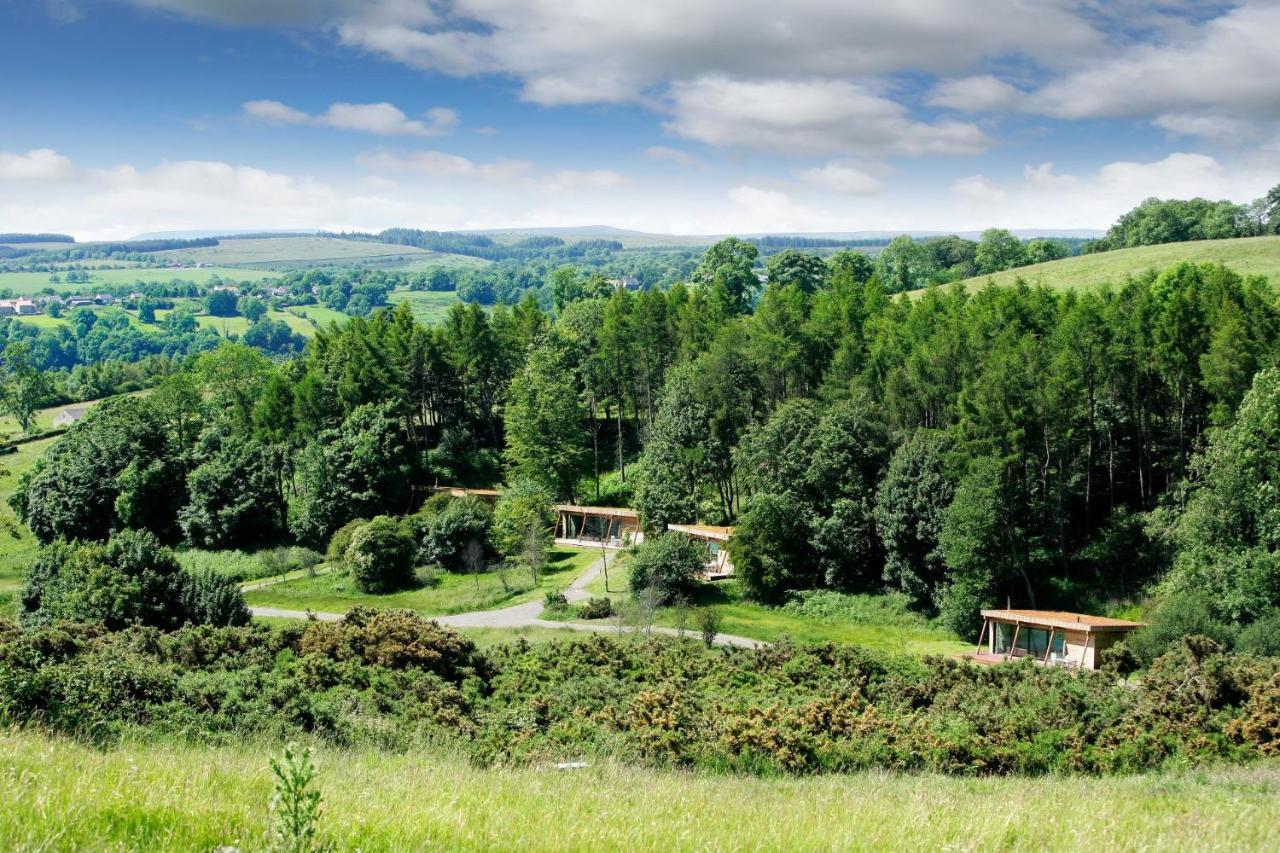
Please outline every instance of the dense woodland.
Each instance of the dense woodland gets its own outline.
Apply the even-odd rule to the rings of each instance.
[[[710,248],[685,282],[663,292],[564,287],[549,314],[530,293],[512,309],[457,305],[439,326],[423,328],[404,305],[320,333],[300,357],[272,361],[253,347],[223,343],[166,378],[149,399],[109,399],[59,441],[24,479],[13,505],[41,541],[105,539],[128,527],[208,547],[248,547],[293,541],[319,548],[352,519],[413,514],[436,483],[532,485],[550,498],[635,504],[653,533],[674,521],[736,524],[735,563],[752,596],[778,603],[797,590],[896,591],[967,635],[980,606],[999,603],[1103,609],[1156,592],[1169,620],[1198,618],[1227,643],[1243,625],[1275,618],[1280,572],[1272,555],[1267,477],[1280,456],[1259,437],[1280,398],[1274,366],[1280,345],[1280,315],[1270,286],[1219,267],[1186,265],[1082,293],[1025,287],[933,288],[919,297],[891,297],[866,255],[846,250],[826,260],[792,251],[769,258],[767,287],[759,284],[755,246],[730,238]]]

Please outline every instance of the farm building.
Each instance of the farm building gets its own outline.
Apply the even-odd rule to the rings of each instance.
[[[603,546],[611,548],[621,548],[644,541],[639,514],[631,509],[607,507],[590,507],[565,504],[555,505],[557,516],[555,534],[557,544],[588,546]]]
[[[23,298],[16,299],[10,299],[0,300],[0,316],[25,315],[32,315],[38,313],[38,308],[31,299]]]
[[[63,428],[68,427],[83,417],[87,411],[89,407],[83,406],[68,406],[56,414],[52,421],[53,428]]]
[[[708,580],[718,580],[734,575],[734,567],[729,557],[727,545],[733,533],[733,527],[691,524],[693,525],[671,524],[667,529],[683,534],[692,541],[706,547],[706,576]]]
[[[1101,653],[1121,640],[1143,623],[1061,611],[1027,610],[1007,610],[982,610],[984,624],[979,637],[977,651],[969,658],[983,664],[997,663],[1020,657],[1031,657],[1041,664],[1073,668],[1098,669]]]

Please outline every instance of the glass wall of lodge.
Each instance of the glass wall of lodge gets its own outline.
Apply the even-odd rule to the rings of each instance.
[[[569,513],[564,513],[564,538],[585,541],[602,541],[607,542],[620,541],[623,535],[622,526],[623,519],[619,517],[605,517],[594,515],[590,515],[585,518]]]
[[[995,623],[995,654],[1010,654],[1016,632],[1016,648],[1013,652],[1014,656],[1027,655],[1039,658],[1044,658],[1048,649],[1051,630],[1042,628],[1036,628],[1024,625],[1019,629],[1015,625],[1003,623]],[[1053,632],[1052,651],[1053,655],[1063,655],[1065,648],[1065,635],[1061,630]]]

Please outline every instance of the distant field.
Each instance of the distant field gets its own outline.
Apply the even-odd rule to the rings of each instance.
[[[52,242],[44,242],[40,243],[0,243],[0,246],[24,250],[35,251],[49,251],[76,248],[77,244],[72,243]]]
[[[1261,237],[1176,243],[1134,248],[1074,257],[1015,269],[988,276],[975,277],[964,282],[971,289],[983,285],[989,280],[999,284],[1010,284],[1020,277],[1031,284],[1043,284],[1051,287],[1069,289],[1100,284],[1106,282],[1121,283],[1127,275],[1136,275],[1151,269],[1160,270],[1180,261],[1223,263],[1238,273],[1265,275],[1275,285],[1280,285],[1280,236]]]
[[[321,305],[304,305],[300,306],[290,306],[286,311],[301,319],[310,326],[309,320],[315,320],[321,329],[326,329],[333,323],[343,324],[350,319],[349,315]]]
[[[267,271],[248,269],[236,269],[221,267],[204,267],[206,268],[168,269],[139,268],[104,270],[89,270],[90,283],[49,282],[49,273],[8,272],[0,273],[0,289],[9,288],[14,294],[34,294],[50,287],[59,292],[93,290],[96,286],[106,284],[131,284],[137,282],[167,282],[175,279],[203,284],[216,275],[224,280],[239,281],[257,281],[270,275]]]
[[[218,246],[174,250],[156,253],[157,257],[178,260],[187,263],[288,268],[292,265],[308,267],[325,265],[348,266],[373,263],[382,266],[397,266],[419,263],[425,266],[474,266],[485,262],[470,257],[436,253],[410,246],[313,236],[221,240]]]
[[[403,301],[409,303],[415,319],[424,324],[431,324],[439,322],[444,319],[452,305],[460,301],[454,292],[441,292],[398,290],[388,295],[388,302],[393,305]]]
[[[19,445],[16,453],[0,456],[0,515],[13,529],[14,535],[8,531],[0,531],[0,616],[9,615],[8,606],[12,603],[11,594],[18,587],[23,571],[35,556],[38,546],[30,531],[16,519],[7,501],[17,486],[19,479],[57,438],[53,437]]]
[[[1274,846],[1280,788],[1280,766],[1273,762],[1250,767],[1113,777],[953,778],[923,774],[864,773],[797,778],[764,778],[637,768],[604,761],[566,772],[547,765],[479,768],[461,757],[416,750],[401,754],[365,747],[343,750],[318,743],[316,788],[323,798],[318,841],[342,850],[518,850],[537,851],[662,850],[1264,850]],[[22,850],[266,850],[273,782],[268,761],[281,747],[267,740],[218,746],[136,742],[100,747],[29,731],[0,731],[0,774],[6,781],[0,828],[6,847]]]
[[[41,329],[52,330],[69,324],[68,316],[65,312],[61,317],[56,318],[46,314],[27,315],[11,318],[13,321],[34,326]],[[138,320],[135,312],[130,312],[118,307],[100,307],[93,310],[101,317],[118,316],[123,315],[129,319],[130,325],[143,331],[154,330],[156,327],[145,324]]]

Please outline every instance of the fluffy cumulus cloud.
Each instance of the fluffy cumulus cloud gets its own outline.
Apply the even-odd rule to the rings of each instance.
[[[425,121],[410,118],[396,106],[386,102],[362,104],[340,102],[331,104],[325,112],[314,116],[274,100],[254,100],[243,103],[242,108],[245,117],[271,124],[286,125],[313,124],[338,129],[384,135],[438,136],[454,131],[461,122],[456,110],[440,107],[433,108],[424,113]]]
[[[1280,120],[1280,89],[1275,82],[1280,73],[1280,56],[1275,37],[1280,30],[1280,3],[1270,0],[1243,3],[1198,26],[1186,26],[1165,41],[1136,44],[1106,60],[1093,63],[1053,81],[1039,90],[1035,98],[1038,108],[1050,114],[1068,118],[1108,116],[1148,116],[1160,114],[1196,112],[1245,119]]]
[[[0,151],[0,181],[21,182],[44,182],[65,180],[75,174],[71,160],[51,149],[42,148],[28,151],[22,154]]]
[[[381,151],[359,154],[356,159],[358,165],[375,174],[414,173],[437,178],[479,180],[506,183],[522,180],[530,176],[534,170],[534,164],[523,160],[498,160],[486,163],[480,163],[465,157],[440,151],[427,150],[408,153]]]
[[[986,149],[990,141],[981,129],[971,123],[947,120],[932,123],[913,120],[902,105],[869,91],[866,87],[845,81],[821,79],[750,81],[719,77],[707,77],[674,86],[671,118],[666,127],[670,132],[711,145],[741,147],[786,154],[810,155],[853,154],[876,157],[898,155],[976,154]]]
[[[1024,94],[1012,85],[991,75],[979,75],[948,79],[939,83],[926,100],[929,105],[967,111],[1000,111],[1018,107],[1023,101]]]
[[[996,182],[978,174],[955,181],[951,188],[956,219],[986,222],[1005,226],[1094,228],[1106,225],[1148,197],[1181,198],[1204,197],[1244,202],[1262,195],[1274,181],[1274,174],[1267,169],[1229,168],[1215,158],[1202,154],[1181,152],[1153,161],[1114,161],[1092,172],[1078,175],[1058,172],[1051,163],[1026,166],[1020,179]]]

